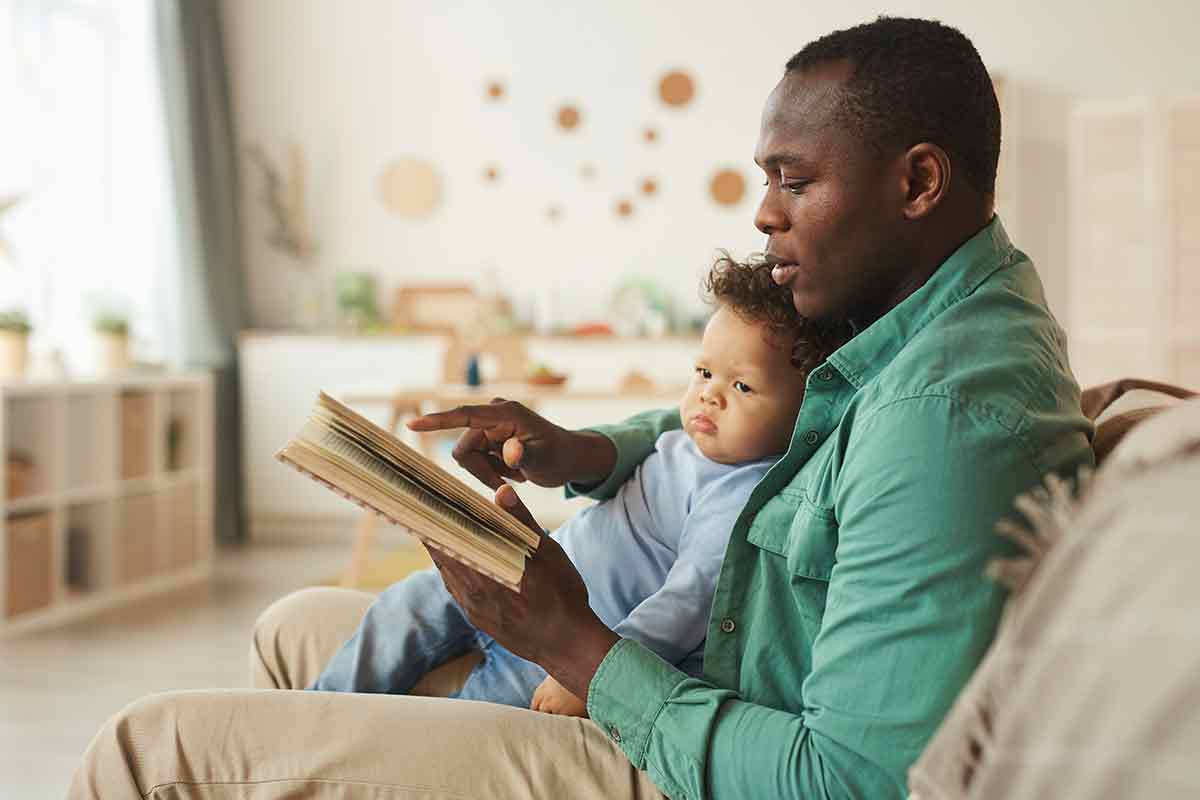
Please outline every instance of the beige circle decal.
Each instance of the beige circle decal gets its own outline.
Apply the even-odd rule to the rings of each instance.
[[[714,201],[720,205],[733,206],[741,202],[745,193],[745,180],[740,172],[734,169],[722,169],[714,174],[710,183],[710,193]]]
[[[552,222],[558,222],[562,216],[562,210],[560,206],[556,205],[552,205],[546,210],[547,218]]]
[[[593,180],[596,176],[596,171],[595,166],[589,163],[586,163],[580,166],[580,177],[586,180]]]
[[[615,212],[619,217],[626,218],[632,216],[633,210],[633,205],[631,201],[627,199],[622,199],[615,205]]]
[[[674,70],[664,74],[659,83],[659,95],[663,102],[669,106],[680,107],[688,105],[692,100],[695,94],[695,82],[689,74],[680,70]]]
[[[564,131],[573,131],[578,127],[581,121],[581,115],[578,109],[571,105],[563,105],[557,110],[556,120],[559,127]]]
[[[428,162],[412,159],[400,159],[387,166],[379,178],[379,189],[381,201],[387,210],[399,216],[412,218],[425,217],[433,212],[439,201],[439,181],[433,166]]]
[[[657,181],[653,178],[644,178],[640,184],[640,189],[643,194],[648,196],[652,196],[656,194],[658,190],[658,186]]]
[[[505,87],[500,81],[493,81],[488,84],[486,91],[488,98],[494,102],[503,98],[505,94]]]

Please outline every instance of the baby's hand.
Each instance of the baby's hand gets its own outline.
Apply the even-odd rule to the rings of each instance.
[[[587,717],[586,703],[562,686],[554,679],[548,676],[537,688],[533,695],[530,709],[546,713],[566,716]]]

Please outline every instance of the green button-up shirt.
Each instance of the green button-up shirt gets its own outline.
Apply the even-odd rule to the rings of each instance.
[[[984,576],[985,564],[1005,547],[992,530],[1016,497],[1050,472],[1068,473],[1091,461],[1091,425],[1081,412],[1079,390],[1068,366],[1064,334],[1048,310],[1036,270],[995,219],[949,258],[924,286],[841,348],[811,374],[788,451],[755,488],[732,532],[716,592],[707,636],[703,679],[693,679],[632,640],[618,641],[596,671],[587,697],[589,714],[670,798],[902,797],[905,772],[921,751],[992,640],[1002,605],[1002,590]],[[651,451],[660,432],[680,426],[677,410],[648,412],[619,425],[597,428],[617,444],[615,471],[591,496],[609,497]]]

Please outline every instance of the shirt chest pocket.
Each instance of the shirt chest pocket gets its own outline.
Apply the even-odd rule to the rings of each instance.
[[[803,615],[820,620],[823,615],[830,577],[836,558],[838,526],[830,513],[815,506],[801,493],[785,490],[765,504],[755,517],[747,534],[747,542],[781,560],[775,564],[785,569],[794,592],[797,608]]]

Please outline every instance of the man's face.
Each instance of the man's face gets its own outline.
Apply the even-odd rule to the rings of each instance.
[[[781,265],[772,272],[777,282],[790,288],[797,312],[818,321],[847,317],[863,322],[873,321],[901,278],[907,262],[901,229],[904,189],[897,159],[888,159],[872,151],[854,132],[845,130],[836,119],[838,92],[850,69],[840,62],[806,71],[787,73],[769,97],[764,110],[755,159],[766,175],[765,193],[755,219],[756,226],[768,236],[767,256]]]

